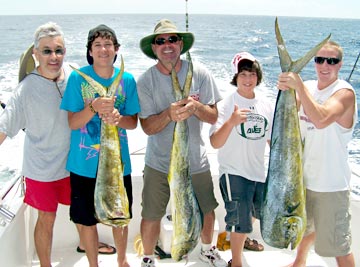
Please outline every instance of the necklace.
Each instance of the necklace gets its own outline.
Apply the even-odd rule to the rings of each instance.
[[[168,75],[171,75],[172,71],[171,69],[169,70],[165,64],[159,59],[158,60],[158,61],[161,65],[168,73]],[[173,68],[175,68],[180,59],[180,57],[178,57],[177,60],[173,66]]]
[[[50,81],[53,81],[58,92],[61,99],[63,98],[63,96],[57,83],[58,78],[60,77],[63,71],[63,69],[61,69],[61,72],[59,76],[53,79],[48,78],[38,73],[31,72],[30,74],[31,74],[41,77]]]

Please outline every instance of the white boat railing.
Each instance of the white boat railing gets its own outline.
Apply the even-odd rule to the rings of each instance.
[[[10,207],[8,205],[4,204],[3,203],[5,199],[11,191],[15,190],[17,192],[18,188],[16,190],[15,186],[20,186],[21,188],[20,197],[24,196],[24,188],[23,184],[21,180],[23,176],[20,176],[15,179],[14,178],[6,188],[1,190],[0,207],[0,226],[4,226],[8,223],[9,223],[14,219],[15,215],[16,214],[11,211],[10,212]]]

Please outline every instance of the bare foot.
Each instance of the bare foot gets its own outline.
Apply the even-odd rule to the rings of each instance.
[[[306,267],[305,263],[304,265],[300,264],[296,264],[296,262],[293,262],[289,264],[282,267]]]
[[[125,260],[119,263],[119,267],[130,267],[130,266],[127,261],[126,258]]]

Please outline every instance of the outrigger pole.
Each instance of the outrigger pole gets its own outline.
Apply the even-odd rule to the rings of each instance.
[[[360,56],[360,51],[359,53],[353,67],[351,72],[349,76],[346,81],[350,82],[350,79],[355,69]]]

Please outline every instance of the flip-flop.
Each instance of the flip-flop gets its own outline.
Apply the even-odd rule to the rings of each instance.
[[[100,244],[99,242],[98,253],[100,254],[107,255],[111,255],[116,253],[116,248],[112,246],[101,242]],[[77,252],[81,253],[85,253],[85,250],[80,248],[79,245],[76,250]],[[102,251],[100,250],[104,248],[111,248],[111,251]]]

